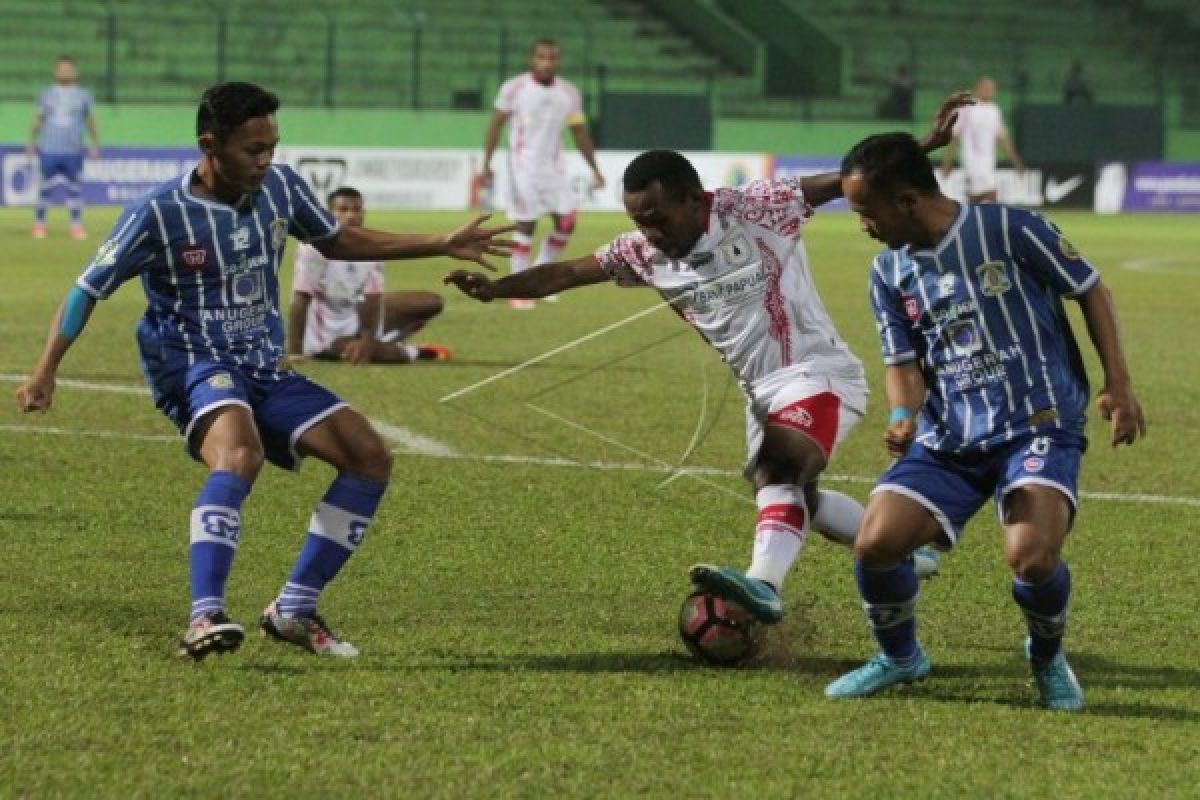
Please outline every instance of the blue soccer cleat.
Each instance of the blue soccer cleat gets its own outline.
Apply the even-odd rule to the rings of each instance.
[[[1084,707],[1084,696],[1082,688],[1067,661],[1062,649],[1048,662],[1039,662],[1032,659],[1031,652],[1031,641],[1027,638],[1025,644],[1025,654],[1030,663],[1033,676],[1043,704],[1047,709],[1062,711],[1081,711]]]
[[[863,666],[844,675],[826,686],[825,695],[831,698],[857,698],[870,696],[896,685],[907,684],[924,680],[930,673],[931,665],[924,651],[919,646],[911,662],[908,666],[901,666],[885,654],[879,653],[871,659]]]
[[[689,569],[690,580],[699,589],[711,594],[734,602],[742,606],[756,619],[767,624],[777,623],[783,618],[783,604],[778,591],[768,582],[751,577],[730,567],[717,567],[713,565],[698,564]]]
[[[909,559],[916,575],[919,580],[927,580],[939,574],[940,553],[932,547],[924,546],[912,552]]]

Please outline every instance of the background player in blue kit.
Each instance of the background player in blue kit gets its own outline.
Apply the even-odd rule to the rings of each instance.
[[[869,137],[854,147],[842,162],[843,191],[866,233],[888,245],[871,266],[871,296],[886,365],[886,394],[892,410],[884,441],[897,460],[874,488],[856,542],[856,577],[872,630],[883,652],[825,688],[829,697],[859,697],[928,676],[931,664],[916,639],[915,612],[917,582],[906,556],[922,545],[954,546],[969,518],[993,495],[1004,529],[1006,559],[1014,572],[1013,596],[1025,615],[1029,636],[1025,647],[1044,706],[1061,710],[1081,710],[1084,695],[1062,652],[1071,580],[1060,552],[1077,508],[1077,470],[1086,445],[1084,431],[1089,389],[1084,366],[1060,298],[1077,299],[1105,373],[1096,407],[1112,424],[1112,445],[1132,444],[1146,429],[1124,357],[1111,297],[1100,276],[1053,225],[1035,213],[1003,205],[960,205],[941,193],[929,160],[911,135],[896,133]]]
[[[64,186],[70,217],[69,235],[74,239],[83,239],[87,235],[82,225],[82,175],[85,151],[94,159],[99,157],[99,139],[94,113],[94,101],[89,91],[77,84],[77,70],[74,59],[62,55],[55,64],[55,84],[44,89],[40,96],[32,128],[32,137],[27,148],[29,155],[38,157],[40,170],[39,198],[35,208],[35,222],[31,234],[36,238],[45,238],[47,234],[45,222],[48,204],[54,188],[60,184]],[[85,150],[84,139],[85,128],[92,140],[90,151]]]
[[[202,157],[196,169],[155,189],[123,214],[55,316],[44,351],[31,376],[16,392],[22,411],[47,410],[51,405],[57,368],[95,305],[125,281],[139,276],[149,304],[137,330],[142,369],[158,407],[180,428],[191,454],[211,470],[193,506],[190,527],[191,618],[179,651],[198,660],[210,653],[237,649],[245,633],[225,612],[225,586],[241,531],[240,509],[265,459],[291,469],[307,454],[333,465],[339,473],[312,515],[308,537],[287,582],[262,615],[261,626],[268,635],[325,654],[357,656],[355,647],[336,638],[316,611],[318,595],[360,544],[388,484],[392,463],[390,451],[365,418],[332,393],[291,370],[285,361],[277,276],[287,234],[313,244],[327,259],[381,260],[445,255],[486,265],[485,255],[507,256],[510,243],[494,238],[510,228],[480,228],[483,216],[447,235],[399,235],[358,227],[340,227],[291,167],[270,163],[279,140],[275,114],[279,104],[274,95],[248,82],[211,86],[200,99],[196,130]]]

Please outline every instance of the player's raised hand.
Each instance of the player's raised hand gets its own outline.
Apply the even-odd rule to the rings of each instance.
[[[491,214],[481,214],[446,236],[446,254],[456,259],[475,262],[490,270],[495,271],[495,267],[490,264],[484,256],[494,256],[507,257],[511,255],[513,244],[511,240],[496,238],[516,229],[514,225],[485,228],[481,225],[490,218]]]
[[[884,434],[885,447],[891,455],[898,458],[906,452],[915,438],[917,430],[917,422],[915,418],[909,417],[889,422]]]
[[[456,286],[467,295],[483,302],[489,302],[496,298],[494,283],[484,274],[460,269],[452,272],[445,276],[443,283],[448,285],[452,284]]]
[[[1112,435],[1111,443],[1114,448],[1122,444],[1131,445],[1139,438],[1144,438],[1146,434],[1146,426],[1143,411],[1132,389],[1128,384],[1113,386],[1107,385],[1097,394],[1096,405],[1102,418],[1111,422]]]
[[[55,381],[53,377],[43,377],[34,374],[24,382],[16,391],[16,398],[18,409],[23,412],[39,411],[44,412],[50,409],[55,388]]]
[[[949,95],[943,102],[935,115],[931,129],[921,143],[926,153],[949,144],[953,137],[953,131],[958,115],[958,109],[976,102],[969,91],[962,90]]]

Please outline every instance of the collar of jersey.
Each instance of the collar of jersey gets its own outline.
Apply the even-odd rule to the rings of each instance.
[[[222,203],[197,196],[192,192],[190,187],[192,180],[198,167],[194,167],[183,174],[181,187],[184,195],[188,200],[220,210],[230,211],[235,213],[240,213],[242,209],[238,206]]]
[[[959,212],[954,222],[940,241],[932,248],[913,249],[909,245],[909,255],[914,256],[919,254],[934,255],[939,255],[949,244],[953,240],[966,218],[970,206],[966,203],[959,203]]]

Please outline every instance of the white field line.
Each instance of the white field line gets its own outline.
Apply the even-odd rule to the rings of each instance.
[[[385,438],[400,446],[405,453],[443,457],[455,457],[459,455],[455,449],[446,443],[423,435],[404,427],[391,424],[375,419],[369,419],[371,425]]]
[[[510,454],[472,454],[460,453],[448,445],[400,427],[372,420],[373,424],[384,426],[395,432],[403,431],[406,436],[390,436],[382,428],[380,433],[399,444],[396,454],[488,463],[505,463],[611,471],[625,471],[657,473],[669,478],[676,473],[680,476],[702,476],[741,477],[741,471],[714,467],[697,466],[679,468],[613,440],[613,445],[629,450],[653,463],[630,463]],[[179,442],[178,435],[146,434],[117,431],[71,429],[48,426],[0,424],[1,433],[54,435],[164,442]],[[1200,507],[1200,497],[1137,493],[1081,491],[1080,496],[1085,499],[1119,502]],[[60,379],[57,384],[85,390],[145,395],[149,390],[133,386]],[[874,484],[874,478],[824,472],[820,479],[831,482]],[[543,409],[527,404],[532,408],[563,423],[604,439],[609,438],[571,422]],[[19,383],[27,379],[24,375],[0,374],[0,382]],[[710,485],[727,492],[732,490],[706,481]]]
[[[577,346],[668,306],[667,302],[661,302],[623,319],[550,350],[480,381],[441,397],[439,402],[444,403],[470,393],[480,388],[507,377]]]

